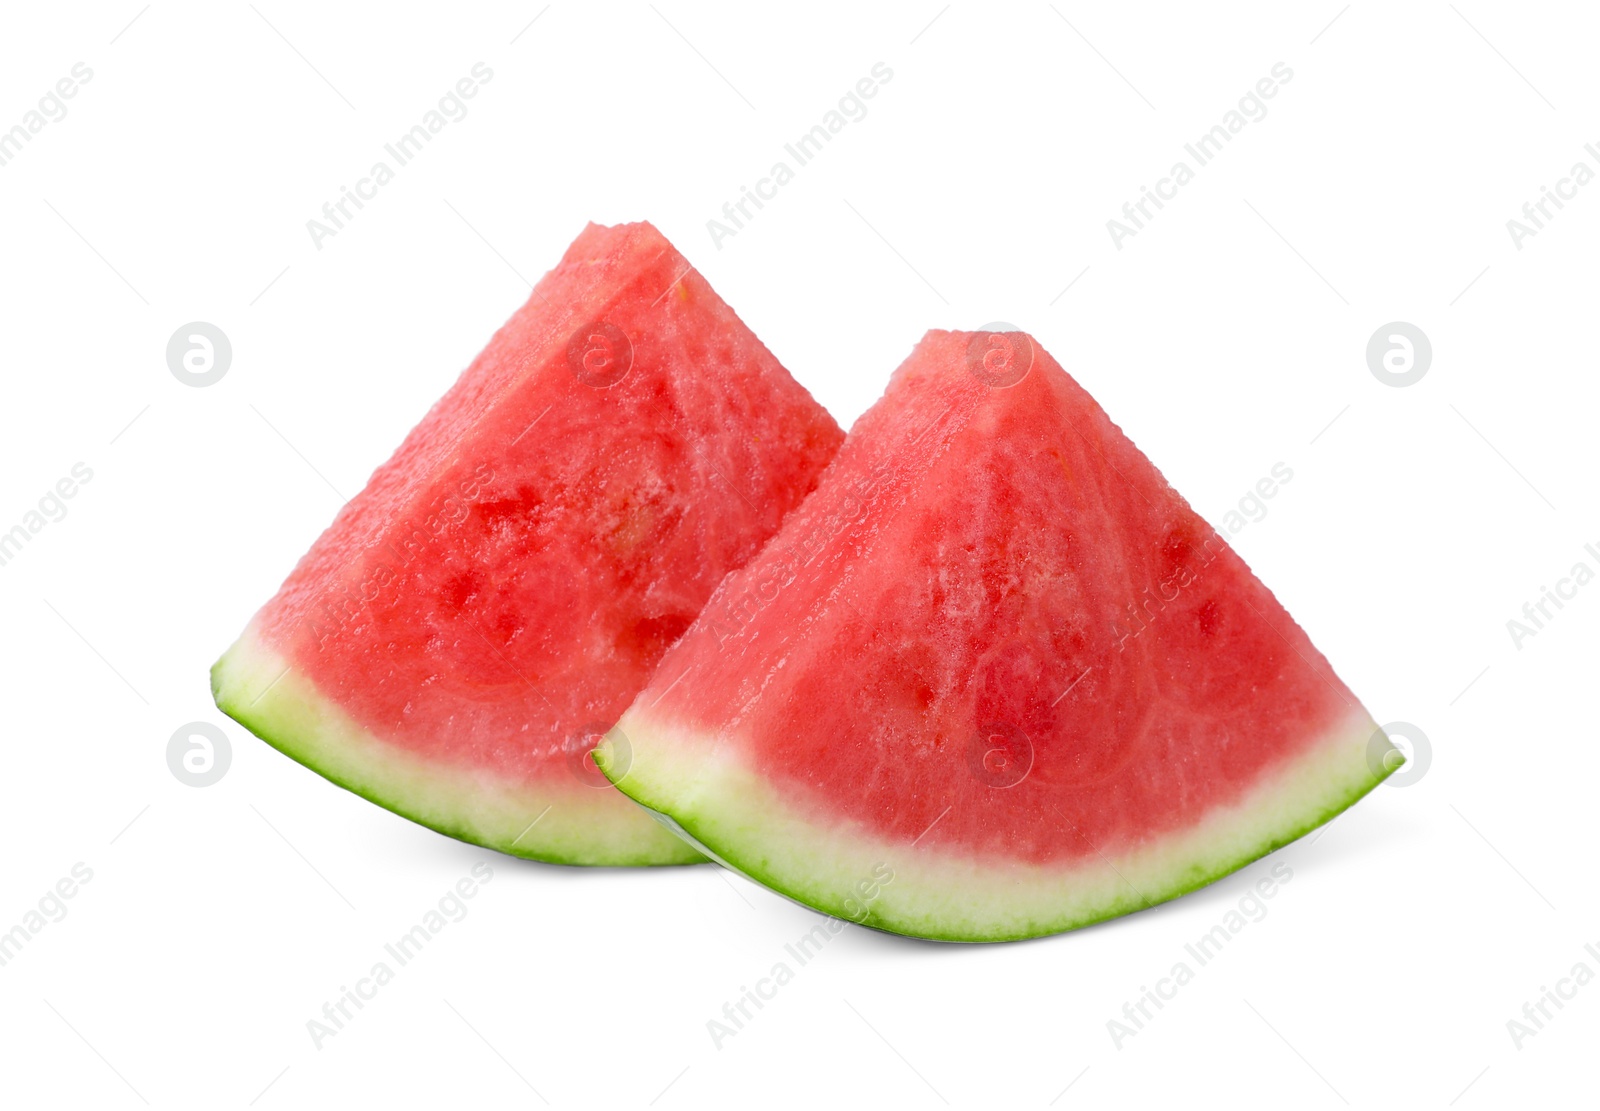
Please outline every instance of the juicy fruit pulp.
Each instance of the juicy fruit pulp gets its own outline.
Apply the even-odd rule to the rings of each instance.
[[[588,227],[515,315],[316,543],[212,673],[217,705],[278,748],[359,794],[442,832],[519,855],[572,863],[672,863],[700,857],[614,790],[584,758],[648,679],[664,650],[686,629],[724,575],[750,558],[808,492],[843,437],[835,424],[653,226]]]
[[[1170,898],[1237,868],[1335,815],[1393,770],[1377,726],[1269,591],[1069,376],[1023,333],[930,333],[895,375],[885,395],[856,425],[819,486],[756,559],[727,579],[618,726],[631,745],[632,767],[609,772],[625,793],[664,815],[702,850],[809,905],[888,930],[956,940],[1008,939],[1069,929]]]

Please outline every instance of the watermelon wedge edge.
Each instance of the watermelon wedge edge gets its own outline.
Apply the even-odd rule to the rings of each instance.
[[[271,747],[356,795],[446,836],[523,858],[559,864],[586,865],[691,864],[703,859],[687,842],[674,848],[651,834],[653,825],[626,825],[607,820],[615,801],[576,782],[565,791],[561,806],[551,806],[548,785],[527,796],[500,777],[423,759],[376,738],[254,635],[253,627],[211,668],[211,687],[217,706]],[[541,828],[536,847],[527,836],[535,823]]]
[[[1021,867],[1013,861],[946,855],[857,832],[847,837],[814,824],[724,750],[712,759],[697,758],[715,747],[711,737],[635,708],[618,724],[633,746],[632,768],[614,783],[706,856],[805,906],[873,928],[939,941],[1009,941],[1056,934],[1159,905],[1205,886],[1302,837],[1354,805],[1404,763],[1397,751],[1373,772],[1368,753],[1379,727],[1362,711],[1313,746],[1313,753],[1262,783],[1240,803],[1211,814],[1202,825],[1144,851],[1117,858],[1102,857],[1086,868]],[[878,889],[869,902],[856,895],[863,884]],[[893,877],[882,883],[885,866]]]

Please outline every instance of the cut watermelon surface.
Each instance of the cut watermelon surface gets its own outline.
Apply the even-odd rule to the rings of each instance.
[[[211,673],[216,704],[258,736],[342,786],[442,833],[517,855],[572,864],[656,864],[698,861],[699,854],[614,790],[586,759],[727,573],[752,557],[811,489],[843,437],[836,425],[669,243],[649,224],[587,228],[519,310],[320,538]]]
[[[662,815],[706,854],[809,906],[879,928],[933,939],[1010,940],[1067,930],[1165,901],[1229,873],[1337,815],[1399,766],[1387,738],[1279,603],[1071,377],[1024,333],[930,333],[895,374],[884,397],[860,419],[818,486],[758,557],[726,580],[618,725],[631,747],[631,765],[607,770],[625,793]]]

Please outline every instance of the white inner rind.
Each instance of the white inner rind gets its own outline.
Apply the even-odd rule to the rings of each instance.
[[[496,773],[432,759],[383,740],[354,721],[279,654],[261,642],[252,626],[211,670],[216,705],[268,743],[336,783],[384,807],[449,836],[519,856],[562,863],[628,865],[693,863],[702,859],[690,846],[661,827],[650,815],[613,790],[590,786],[562,767],[545,783],[512,783]]]
[[[746,767],[733,745],[635,708],[618,725],[632,743],[633,764],[618,784],[627,795],[664,816],[709,856],[807,905],[866,925],[926,938],[971,941],[1006,940],[1060,932],[1163,902],[1217,879],[1320,825],[1355,802],[1399,766],[1398,761],[1370,756],[1379,726],[1360,708],[1308,745],[1303,755],[1261,778],[1237,803],[1216,807],[1190,827],[1153,835],[1133,849],[1092,855],[1059,864],[1037,864],[990,855],[962,854],[928,834],[918,843],[893,841],[853,820],[820,822],[790,803],[769,779]]]

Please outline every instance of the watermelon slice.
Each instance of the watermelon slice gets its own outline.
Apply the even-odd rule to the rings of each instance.
[[[1397,767],[1386,737],[1278,602],[1073,379],[1024,333],[930,333],[895,374],[884,397],[860,419],[819,485],[760,555],[725,582],[618,725],[631,743],[631,768],[607,771],[626,794],[662,815],[707,855],[813,908],[897,933],[962,941],[1014,939],[1071,929],[1168,900],[1229,873],[1340,813]]]
[[[564,863],[651,864],[698,861],[699,855],[614,790],[585,758],[646,682],[664,651],[688,626],[725,574],[750,559],[810,490],[843,437],[836,425],[657,230],[647,224],[587,228],[519,310],[320,538],[211,673],[216,704],[261,738],[340,785],[442,833],[516,855]]]

